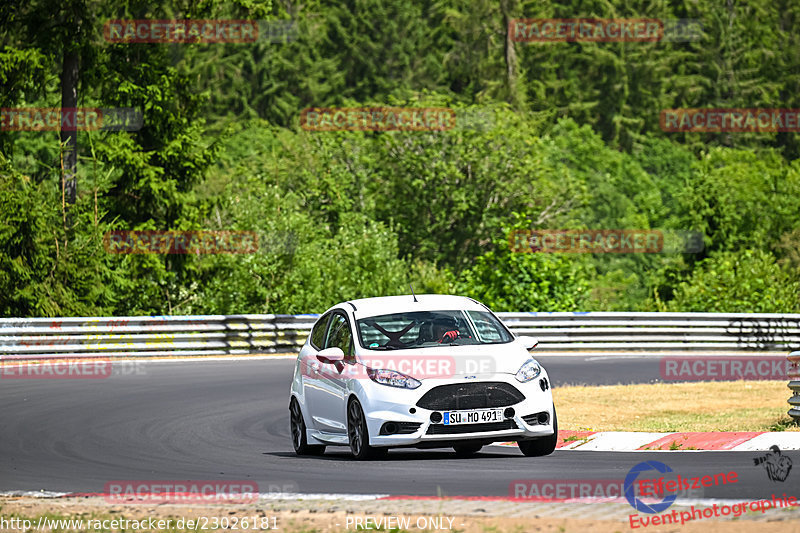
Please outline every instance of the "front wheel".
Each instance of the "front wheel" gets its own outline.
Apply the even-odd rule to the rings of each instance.
[[[385,455],[388,450],[385,448],[376,448],[369,445],[369,435],[365,416],[358,400],[352,399],[348,407],[347,426],[348,438],[352,454],[357,460],[365,460]]]
[[[325,445],[309,445],[307,441],[306,428],[304,423],[303,416],[298,401],[293,397],[290,403],[290,421],[292,441],[295,452],[298,456],[309,455],[322,455],[325,450]]]
[[[552,454],[556,447],[558,438],[558,428],[556,411],[553,405],[553,427],[554,431],[553,435],[539,438],[531,440],[521,441],[518,444],[520,450],[525,456],[534,457],[544,456]]]

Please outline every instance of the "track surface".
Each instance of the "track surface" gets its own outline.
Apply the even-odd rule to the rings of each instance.
[[[631,467],[644,460],[663,461],[684,477],[737,471],[739,483],[705,489],[704,497],[753,499],[795,494],[799,472],[792,472],[785,483],[770,482],[763,467],[753,466],[753,452],[600,452],[558,451],[546,458],[526,458],[515,448],[488,447],[471,459],[456,459],[452,450],[393,450],[386,460],[363,463],[352,461],[347,448],[332,448],[321,458],[298,458],[293,454],[288,431],[288,393],[293,361],[287,360],[140,362],[137,373],[101,379],[2,379],[0,388],[0,491],[31,490],[102,492],[106,482],[117,480],[248,480],[257,482],[261,492],[341,493],[437,496],[508,496],[510,481],[524,479],[623,479]],[[611,358],[541,357],[555,386],[565,383],[608,384],[658,381],[658,362],[642,358]],[[800,452],[786,452],[798,470],[800,466]]]

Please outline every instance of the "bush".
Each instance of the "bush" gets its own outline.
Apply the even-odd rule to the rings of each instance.
[[[800,281],[796,275],[777,263],[775,258],[770,253],[758,250],[744,250],[735,252],[723,252],[715,254],[703,261],[693,273],[689,280],[680,284],[674,299],[667,305],[670,311],[698,312],[800,312]]]

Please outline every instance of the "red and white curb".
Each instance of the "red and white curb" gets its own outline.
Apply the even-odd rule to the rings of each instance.
[[[604,432],[564,430],[559,432],[557,449],[564,450],[599,451],[768,451],[773,444],[782,450],[800,450],[800,432],[680,432],[666,433],[644,432]],[[502,446],[516,446],[515,442],[505,442]]]

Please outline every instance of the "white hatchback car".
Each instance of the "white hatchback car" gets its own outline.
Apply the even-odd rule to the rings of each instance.
[[[525,456],[543,456],[554,452],[557,439],[557,419],[547,372],[528,352],[538,343],[531,337],[516,337],[486,306],[470,298],[442,295],[409,295],[352,300],[333,306],[318,319],[296,361],[289,405],[293,446],[297,455],[319,455],[330,445],[349,446],[358,460],[384,454],[390,447],[453,447],[459,456],[475,454],[486,444],[499,441],[516,441]]]

